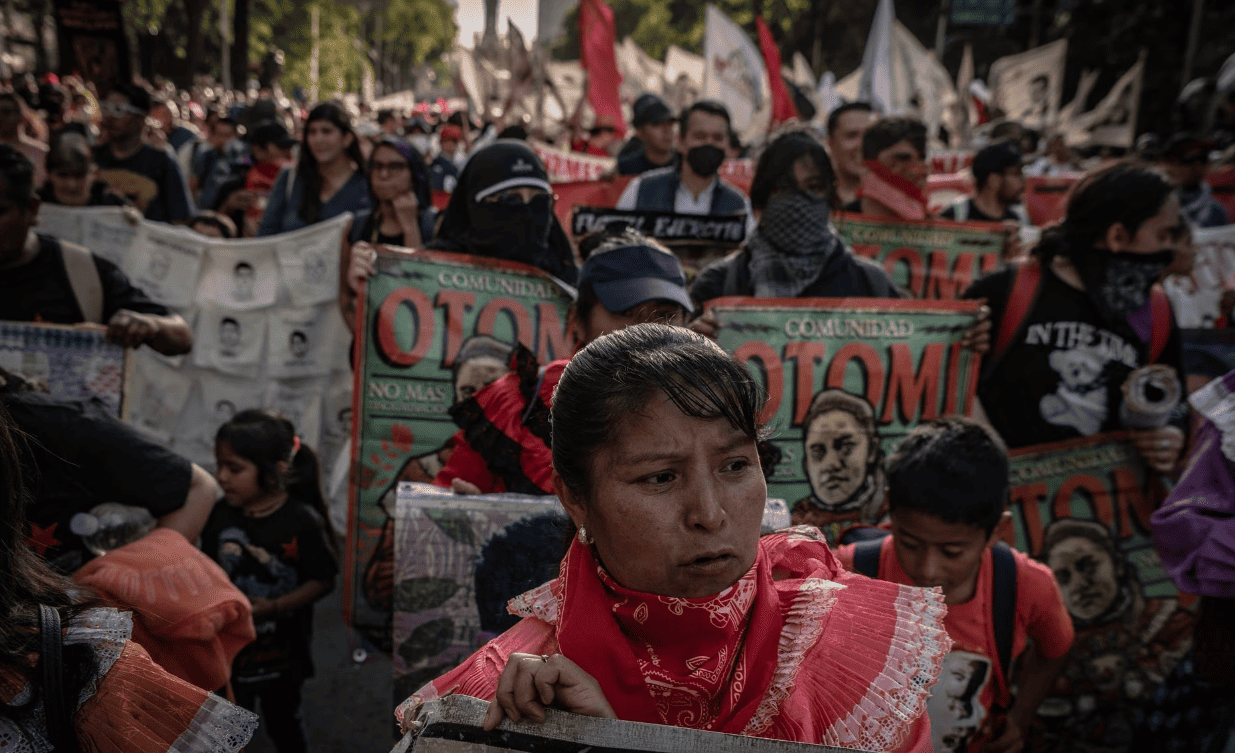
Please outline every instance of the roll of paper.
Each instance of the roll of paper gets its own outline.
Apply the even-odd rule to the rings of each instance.
[[[1137,369],[1130,373],[1122,388],[1123,402],[1121,409],[1121,423],[1125,429],[1150,429],[1165,426],[1172,412],[1178,405],[1183,397],[1182,386],[1175,370],[1169,366],[1157,364]]]

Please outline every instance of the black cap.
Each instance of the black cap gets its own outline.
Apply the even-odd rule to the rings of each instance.
[[[282,124],[276,121],[266,121],[257,125],[250,131],[248,139],[250,145],[265,145],[273,144],[282,148],[289,148],[295,145],[296,141]]]
[[[971,167],[975,180],[981,181],[990,175],[1003,172],[1006,168],[1021,165],[1023,161],[1023,155],[1019,147],[1011,141],[1001,141],[994,144],[989,145],[978,151],[973,160]]]
[[[648,301],[665,300],[679,304],[688,312],[693,311],[693,305],[686,289],[687,281],[680,262],[674,253],[645,244],[634,244],[594,253],[587,259],[579,276],[579,288],[590,285],[601,304],[610,312],[621,313]]]
[[[632,105],[633,118],[632,125],[637,128],[647,124],[655,125],[674,119],[673,112],[662,98],[652,93],[644,93]]]
[[[470,157],[464,170],[468,177],[467,184],[475,194],[469,198],[478,203],[488,196],[512,188],[526,187],[537,188],[551,194],[553,190],[549,182],[549,176],[535,153],[525,142],[512,139],[498,139],[475,153]]]
[[[1198,134],[1190,132],[1182,132],[1174,135],[1169,139],[1163,150],[1163,158],[1170,162],[1189,163],[1200,163],[1208,161],[1209,153],[1214,147],[1214,142],[1210,140],[1201,138]]]

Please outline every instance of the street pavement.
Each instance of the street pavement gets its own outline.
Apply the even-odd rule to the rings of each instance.
[[[360,664],[353,660],[353,642],[360,646],[359,638],[352,638],[342,619],[341,587],[337,584],[335,590],[315,605],[313,651],[316,676],[304,683],[302,710],[309,750],[313,753],[387,753],[396,743],[393,715],[392,663],[388,657],[367,645],[366,660]],[[275,753],[275,749],[262,724],[245,753]]]

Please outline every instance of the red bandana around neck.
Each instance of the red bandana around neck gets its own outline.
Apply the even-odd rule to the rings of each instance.
[[[926,195],[916,184],[893,172],[885,165],[877,160],[865,160],[863,164],[867,169],[863,176],[857,196],[869,198],[882,204],[902,218],[919,220],[927,218],[928,205]]]
[[[750,571],[722,593],[701,599],[682,599],[635,592],[618,585],[600,567],[591,550],[575,540],[563,565],[563,574],[573,587],[562,591],[557,636],[562,651],[598,680],[619,719],[741,734],[773,678],[783,620],[771,572],[762,550]]]

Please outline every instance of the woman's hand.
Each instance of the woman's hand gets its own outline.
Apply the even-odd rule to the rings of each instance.
[[[451,488],[454,493],[464,495],[479,495],[483,493],[477,485],[460,478],[454,478],[451,483]]]
[[[398,222],[404,228],[405,234],[414,229],[419,233],[419,204],[414,192],[408,191],[392,199],[392,205]]]
[[[107,328],[107,340],[125,347],[136,348],[154,339],[159,331],[159,324],[153,317],[128,310],[122,309],[116,312],[108,323]]]
[[[990,350],[992,325],[990,308],[986,304],[986,299],[980,299],[981,305],[977,313],[977,318],[974,325],[968,330],[960,341],[960,345],[978,354],[985,354]]]
[[[573,662],[562,655],[544,656],[515,652],[510,657],[499,680],[496,693],[483,722],[486,731],[496,728],[504,716],[518,722],[525,717],[538,724],[545,720],[545,708],[551,705],[579,715],[607,718],[616,718],[597,681]]]
[[[1130,432],[1131,442],[1150,468],[1156,472],[1166,474],[1173,471],[1186,442],[1184,432],[1177,426],[1169,425],[1157,429],[1135,430]]]
[[[377,250],[373,245],[362,241],[353,245],[351,249],[350,262],[347,274],[347,284],[352,293],[358,293],[360,285],[375,273],[375,268],[374,264],[377,256]]]

